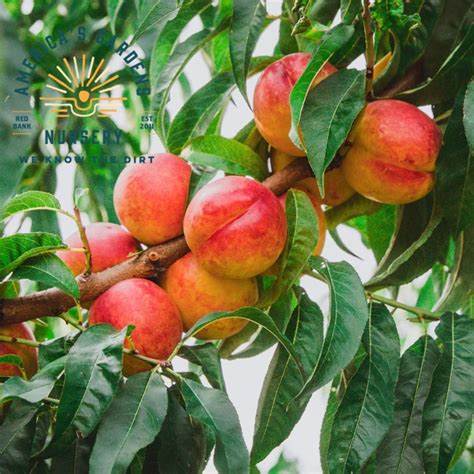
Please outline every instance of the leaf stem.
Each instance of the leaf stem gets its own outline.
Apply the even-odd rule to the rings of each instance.
[[[84,248],[86,264],[86,268],[83,276],[87,277],[91,274],[92,270],[92,261],[91,250],[84,226],[82,222],[80,211],[76,204],[74,207],[74,215],[75,219],[79,232],[82,243]]]
[[[61,318],[67,323],[71,325],[77,329],[81,331],[84,331],[85,329],[75,318],[70,315],[66,313],[65,313],[61,315]]]
[[[363,17],[364,32],[366,47],[365,51],[366,63],[366,96],[369,100],[373,98],[373,77],[375,58],[375,52],[374,48],[372,24],[372,20],[370,12],[370,0],[364,0]]]

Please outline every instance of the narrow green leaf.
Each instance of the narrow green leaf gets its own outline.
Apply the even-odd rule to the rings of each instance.
[[[344,24],[351,25],[354,20],[358,14],[362,12],[362,3],[358,0],[341,0],[341,13],[342,19]]]
[[[197,165],[208,166],[223,171],[228,174],[247,176],[251,176],[260,181],[264,180],[268,173],[265,162],[250,147],[235,140],[215,135],[206,135],[193,139],[187,148],[182,151],[183,158]]]
[[[5,473],[19,473],[26,472],[31,453],[36,423],[35,415],[38,410],[38,405],[31,404],[23,401],[19,401],[12,404],[5,420],[0,427],[0,472]]]
[[[79,433],[84,437],[89,435],[95,428],[110,404],[117,390],[121,375],[123,351],[123,344],[127,328],[119,332],[109,325],[100,324],[91,327],[84,331],[70,351],[66,361],[64,386],[57,414],[55,431],[51,442],[42,453],[42,457],[50,457],[63,451],[74,442]]]
[[[20,399],[30,403],[36,403],[42,400],[50,394],[53,389],[55,384],[64,371],[66,359],[64,356],[47,365],[43,368],[29,380],[25,380],[19,377],[13,377],[7,380],[0,388],[0,401],[4,401],[12,399]]]
[[[107,12],[110,20],[110,24],[111,28],[113,34],[115,34],[115,27],[119,11],[123,4],[123,0],[107,0]]]
[[[453,237],[457,237],[461,231],[474,221],[474,191],[472,183],[474,182],[474,142],[469,145],[467,138],[474,138],[472,130],[474,126],[470,126],[469,122],[474,114],[474,110],[470,110],[470,107],[474,109],[474,92],[470,92],[470,97],[468,88],[465,97],[462,89],[456,99],[443,139],[443,144],[440,152],[436,171],[437,179],[437,184],[435,189],[436,197],[443,215],[450,225]],[[474,90],[472,83],[470,89]]]
[[[0,278],[3,278],[28,259],[38,255],[54,251],[67,248],[59,236],[52,234],[41,232],[18,234],[0,238]]]
[[[309,92],[301,115],[301,128],[309,162],[320,187],[324,194],[324,172],[336,155],[337,151],[344,143],[358,115],[365,105],[365,79],[363,71],[349,70],[342,70],[330,76],[315,88]]]
[[[143,19],[140,19],[140,23],[132,39],[131,44],[135,43],[146,31],[152,27],[156,28],[173,19],[178,14],[179,8],[177,4],[177,0],[157,0],[152,7],[147,13]]]
[[[303,109],[306,99],[310,91],[313,80],[326,63],[330,61],[331,57],[350,40],[354,32],[354,27],[346,25],[339,25],[334,28],[325,34],[323,38],[315,50],[312,57],[305,70],[294,86],[290,95],[290,102],[292,121],[292,127],[290,133],[290,137],[298,146],[299,142],[298,130]]]
[[[130,377],[117,395],[104,417],[99,427],[96,440],[90,461],[90,472],[100,474],[120,472],[125,472],[139,450],[150,444],[158,434],[166,415],[168,401],[166,388],[159,374],[149,371]]]
[[[188,339],[193,336],[205,327],[214,322],[222,319],[233,318],[239,318],[248,320],[261,326],[272,334],[275,338],[285,349],[298,367],[303,375],[304,371],[293,346],[286,336],[282,333],[271,318],[265,312],[253,307],[244,307],[232,312],[219,312],[211,313],[198,321],[184,336],[184,340]]]
[[[158,465],[159,471],[167,474],[198,473],[202,472],[207,462],[206,436],[201,425],[194,420],[192,421],[185,409],[180,405],[176,391],[169,390],[168,405],[168,411],[161,431],[157,439],[159,444],[157,452],[151,453],[147,453],[147,457],[151,455]],[[157,472],[156,468],[146,472]]]
[[[463,116],[463,120],[464,128],[471,153],[472,155],[474,152],[474,80],[472,80],[468,83],[464,99],[463,108],[464,112]]]
[[[324,342],[322,353],[317,365],[313,370],[308,380],[298,396],[301,397],[313,392],[331,381],[341,370],[347,366],[357,352],[368,318],[368,309],[363,286],[355,270],[346,262],[331,263],[320,257],[313,257],[309,260],[313,268],[326,279],[330,288],[330,320]]]
[[[304,380],[287,353],[279,346],[274,354],[267,372],[260,396],[258,405],[251,457],[252,464],[256,464],[265,458],[271,451],[285,440],[301,417],[310,397],[306,397],[303,404],[289,404],[303,387]],[[310,373],[316,365],[322,348],[323,338],[323,316],[317,304],[312,301],[303,293],[290,321],[286,334],[291,341],[301,361],[306,373]]]
[[[74,298],[79,300],[80,294],[78,284],[70,270],[60,258],[54,254],[49,253],[36,256],[27,260],[14,270],[11,278],[15,280],[25,279],[40,282],[49,287],[55,287],[60,289]]]
[[[328,452],[328,460],[329,472],[334,473],[356,472],[361,469],[382,440],[389,429],[392,422],[394,407],[394,393],[398,375],[400,346],[399,339],[395,323],[390,313],[383,305],[373,304],[371,308],[371,312],[363,340],[364,347],[367,355],[355,374],[350,380],[342,399],[339,404],[334,418]]]
[[[233,3],[232,21],[229,36],[229,41],[230,55],[233,71],[237,85],[242,94],[248,103],[246,87],[246,80],[250,65],[250,61],[265,19],[266,11],[260,0],[248,0],[243,2],[235,1]]]
[[[401,359],[399,376],[395,396],[395,408],[392,426],[384,439],[377,452],[377,472],[390,474],[394,473],[398,474],[407,472],[424,472],[421,440],[423,407],[429,392],[433,374],[439,359],[440,352],[431,336],[422,336],[404,353]]]
[[[436,327],[436,333],[443,344],[443,351],[438,365],[435,370],[429,395],[424,406],[423,417],[423,458],[426,471],[434,474],[446,472],[456,449],[456,447],[465,427],[466,422],[471,419],[474,408],[474,373],[471,369],[474,365],[474,320],[466,316],[453,313],[447,313],[442,316],[440,324]]]
[[[204,375],[205,375],[212,387],[225,391],[225,384],[218,350],[214,344],[210,343],[190,346],[182,346],[178,354],[181,357],[192,363],[201,367]]]
[[[214,461],[216,468],[220,474],[233,474],[248,473],[249,467],[249,455],[243,437],[237,412],[225,393],[219,390],[205,387],[191,380],[182,379],[180,385],[188,414],[202,423],[215,434],[216,442]]]
[[[47,210],[56,211],[61,207],[59,202],[55,196],[49,193],[40,191],[27,191],[14,197],[7,202],[3,208],[1,215],[1,221],[16,214],[22,212],[36,210]]]
[[[54,457],[51,462],[52,474],[89,474],[89,459],[91,454],[93,439],[89,438],[78,438],[71,447],[70,447],[65,451]]]

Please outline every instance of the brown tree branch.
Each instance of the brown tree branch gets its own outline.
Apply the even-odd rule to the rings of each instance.
[[[98,273],[93,273],[88,276],[83,274],[77,278],[81,297],[81,304],[86,305],[92,302],[101,294],[115,284],[121,281],[132,278],[152,278],[157,276],[175,261],[187,253],[189,249],[183,237],[179,237],[165,243],[149,248],[138,256]],[[0,300],[0,326],[22,322],[45,316],[58,316],[75,305],[73,298],[58,289],[54,288],[13,299]],[[312,176],[312,172],[306,160],[296,160],[283,170],[272,175],[263,182],[265,186],[277,195],[282,194],[300,180]]]

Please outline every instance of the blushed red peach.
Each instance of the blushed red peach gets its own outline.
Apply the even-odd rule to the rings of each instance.
[[[162,280],[163,287],[176,304],[181,314],[184,329],[188,330],[199,320],[210,313],[220,311],[232,311],[247,306],[253,306],[258,300],[258,287],[255,279],[229,279],[214,276],[201,267],[192,253],[188,253],[169,267]],[[200,331],[196,336],[201,339],[224,339],[237,333],[247,324],[247,320],[234,318],[218,320]]]
[[[271,146],[291,155],[304,156],[304,152],[294,145],[289,136],[291,124],[290,94],[295,84],[304,71],[311,57],[309,53],[300,53],[289,54],[268,66],[261,75],[256,86],[253,103],[255,123],[261,134]],[[314,79],[312,87],[314,87],[325,78],[338,70],[327,62]]]
[[[89,313],[89,324],[108,323],[120,330],[128,325],[135,325],[131,337],[134,345],[140,354],[156,359],[163,360],[169,356],[181,339],[182,331],[181,319],[176,305],[162,288],[148,280],[136,278],[122,281],[114,285],[95,300]],[[151,367],[129,356],[124,358],[124,372],[129,375]]]
[[[314,256],[319,256],[323,249],[325,243],[327,228],[325,216],[320,204],[316,198],[310,194],[306,194],[310,200],[316,213],[318,221],[318,239],[315,247],[312,254]],[[286,205],[286,200],[287,192],[279,197],[280,202],[284,210]]]
[[[121,223],[125,226],[136,239],[147,245],[156,245],[176,237],[182,233],[182,224],[187,202],[191,171],[189,164],[179,157],[171,154],[156,154],[152,162],[144,164],[134,164],[125,168],[117,180],[114,190],[114,206]]]
[[[132,237],[130,233],[120,226],[112,223],[94,223],[86,226],[86,234],[91,249],[92,267],[92,272],[99,272],[124,261],[132,254],[140,248],[138,242]],[[58,255],[70,269],[74,275],[78,275],[84,272],[86,266],[84,253],[79,251],[72,251],[58,251]],[[71,248],[82,248],[83,246],[79,232],[75,232],[64,241]]]
[[[435,166],[441,143],[441,134],[435,122],[415,106],[398,100],[379,100],[369,104],[361,114],[349,136],[351,146],[343,161],[342,168],[346,179],[357,192],[368,198],[379,202],[391,204],[405,204],[422,198],[433,188],[435,180]]]
[[[260,183],[249,178],[237,176],[227,176],[206,185],[195,195],[186,212],[184,220],[184,234],[188,245],[200,264],[209,272],[219,277],[242,279],[253,277],[269,268],[277,259],[285,245],[287,230],[285,215],[275,195]]]
[[[37,348],[22,344],[14,343],[0,342],[0,356],[9,355],[15,355],[21,357],[27,378],[29,378],[35,374],[38,368],[38,363]],[[36,341],[32,331],[26,323],[20,323],[11,325],[0,327],[0,335],[5,336],[14,337],[31,341]],[[21,370],[15,364],[0,364],[0,377],[15,376],[21,376]]]
[[[324,179],[324,197],[322,200],[315,178],[306,178],[298,182],[294,187],[301,190],[314,197],[323,204],[333,207],[341,204],[349,199],[356,192],[349,185],[346,180],[342,171],[341,167],[335,167],[325,172]],[[302,160],[307,158],[292,156],[272,148],[271,157],[272,172],[277,172],[283,169],[296,159]]]

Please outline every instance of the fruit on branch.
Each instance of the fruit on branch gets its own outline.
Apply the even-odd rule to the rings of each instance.
[[[436,161],[441,143],[441,134],[435,122],[415,106],[398,100],[380,100],[368,104],[357,120],[349,137],[351,146],[343,161],[342,167],[345,178],[356,191],[369,199],[388,204],[404,204],[420,199],[430,192],[434,185]]]
[[[18,343],[9,343],[0,341],[0,356],[9,355],[18,355],[22,360],[26,375],[29,378],[35,374],[38,368],[38,362],[37,349],[34,347]],[[0,335],[35,341],[35,338],[32,331],[26,323],[21,323],[0,327]],[[0,377],[15,376],[21,376],[21,371],[19,367],[13,364],[6,364],[0,363]]]
[[[133,238],[129,232],[117,224],[109,223],[93,223],[86,227],[86,235],[91,250],[92,264],[92,272],[99,272],[124,261],[140,249],[138,242]],[[86,264],[84,252],[68,250],[66,251],[59,251],[57,254],[76,276],[84,272],[86,268]],[[65,243],[72,248],[82,248],[83,244],[79,232],[76,232],[65,239]]]
[[[313,251],[313,256],[319,256],[323,249],[325,243],[327,228],[325,216],[324,212],[321,207],[320,203],[315,197],[310,194],[306,194],[310,200],[313,207],[316,213],[318,221],[318,239],[315,247]],[[287,192],[279,197],[280,203],[285,210]]]
[[[117,180],[114,190],[114,206],[121,223],[125,226],[136,239],[149,246],[159,244],[176,237],[182,233],[182,223],[186,207],[191,173],[191,166],[179,157],[171,154],[164,153],[155,155],[151,163],[130,165],[124,169]]]
[[[286,56],[268,66],[264,71],[258,81],[255,89],[253,105],[256,125],[260,132],[267,142],[275,148],[291,155],[304,156],[304,152],[295,145],[288,136],[291,128],[290,94],[293,87],[304,71],[311,57],[310,53],[295,53]],[[325,78],[338,70],[327,62],[314,79],[312,87],[314,87]]]
[[[172,352],[181,339],[182,331],[182,323],[177,307],[165,291],[155,283],[145,279],[133,278],[119,282],[106,291],[93,302],[89,315],[89,321],[91,325],[101,323],[108,323],[118,329],[131,325],[135,326],[131,338],[136,349],[141,354],[156,359],[165,360]],[[148,365],[127,355],[124,359],[124,372],[129,375],[145,369],[149,369]]]
[[[254,278],[242,279],[232,279],[217,277],[206,271],[198,262],[192,253],[188,253],[169,267],[162,280],[163,287],[176,304],[181,314],[184,329],[188,330],[200,319],[210,313],[220,311],[233,311],[245,306],[253,306],[257,302],[258,296],[257,282]],[[230,318],[215,322],[200,331],[196,336],[201,339],[222,339],[232,336],[241,330],[247,323],[245,319]]]
[[[205,185],[194,197],[186,212],[184,219],[184,234],[188,245],[200,264],[209,272],[219,277],[241,279],[253,277],[269,268],[277,259],[285,245],[287,230],[285,215],[277,198],[272,192],[260,183],[249,178],[237,176],[228,176]]]
[[[324,176],[324,185],[325,195],[322,200],[315,178],[306,178],[298,182],[294,187],[301,190],[314,197],[323,204],[333,207],[341,204],[349,199],[356,192],[348,184],[343,174],[341,166],[329,169]],[[296,159],[305,161],[306,157],[298,157],[292,156],[275,149],[271,151],[271,158],[272,172],[279,172]]]

